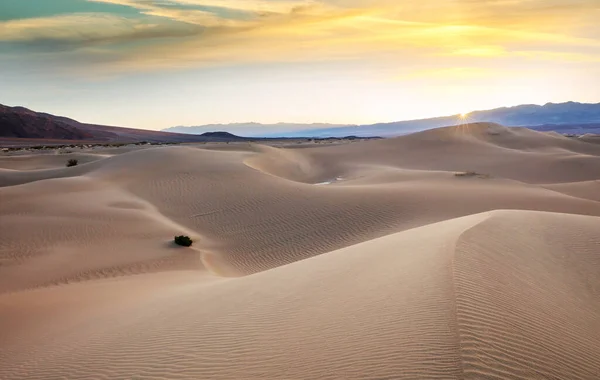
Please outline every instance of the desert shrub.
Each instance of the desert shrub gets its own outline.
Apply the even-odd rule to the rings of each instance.
[[[76,159],[69,159],[67,162],[66,166],[69,167],[75,166],[78,165],[78,160]]]
[[[175,244],[182,246],[188,247],[192,245],[193,242],[191,238],[187,236],[182,235],[180,236],[175,236],[174,240]]]
[[[460,177],[467,177],[476,176],[479,174],[473,171],[467,171],[465,172],[459,172],[455,173],[455,176]]]
[[[489,175],[485,174],[478,173],[474,171],[468,171],[464,172],[457,172],[453,174],[457,177],[474,177],[485,178],[489,178]]]

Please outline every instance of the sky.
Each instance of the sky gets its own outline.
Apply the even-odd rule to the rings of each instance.
[[[80,121],[156,130],[173,126],[242,122],[275,122],[364,124],[432,117],[511,105],[569,101],[600,103],[600,0],[113,0],[0,0],[0,103],[71,117]]]

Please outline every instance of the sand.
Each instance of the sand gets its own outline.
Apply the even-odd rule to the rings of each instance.
[[[0,158],[0,379],[585,379],[598,379],[600,374],[600,145],[549,134],[480,123],[417,133],[399,138],[297,148],[243,143],[175,146],[80,152],[78,167],[63,167],[70,155],[40,154]],[[195,241],[191,248],[176,247],[170,242],[175,234],[189,234]]]

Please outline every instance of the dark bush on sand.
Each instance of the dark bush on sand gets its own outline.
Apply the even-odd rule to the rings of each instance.
[[[182,246],[188,247],[192,245],[193,242],[192,239],[187,236],[182,235],[180,236],[175,236],[174,240],[175,244]]]

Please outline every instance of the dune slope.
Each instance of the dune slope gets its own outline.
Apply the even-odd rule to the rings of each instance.
[[[600,175],[600,151],[598,145],[561,136],[555,136],[522,128],[510,128],[488,123],[474,123],[425,131],[402,137],[334,147],[330,149],[315,149],[304,152],[312,159],[319,162],[333,161],[338,163],[338,171],[342,172],[359,164],[400,167],[406,169],[460,171],[474,171],[495,177],[507,178],[533,184],[575,182],[599,179]]]
[[[48,236],[44,229],[36,228],[32,231],[25,228],[31,217],[22,215],[23,209],[38,213],[33,223],[45,223],[44,216],[71,218],[71,211],[91,225],[98,225],[100,217],[93,214],[95,208],[109,226],[114,227],[118,218],[123,218],[125,223],[149,216],[138,209],[153,209],[165,222],[179,227],[158,234],[153,228],[136,223],[138,229],[149,229],[142,243],[164,248],[170,236],[179,230],[202,237],[196,246],[202,250],[205,259],[220,275],[235,276],[258,272],[399,231],[448,219],[496,209],[523,209],[571,213],[600,216],[600,203],[547,188],[499,178],[457,177],[454,172],[414,170],[389,167],[358,165],[351,171],[346,171],[342,180],[327,186],[319,186],[291,179],[301,171],[304,179],[316,173],[315,182],[324,179],[322,173],[332,169],[315,161],[301,159],[306,149],[289,152],[285,149],[259,147],[253,150],[220,151],[181,147],[166,147],[127,152],[70,168],[63,167],[41,170],[6,172],[4,176],[35,181],[20,185],[0,188],[0,194],[8,201],[1,204],[7,244],[23,245],[18,249],[28,252],[51,249],[55,243],[65,243],[64,233]],[[109,246],[120,240],[119,234],[106,234],[98,232],[89,241],[97,241],[103,236]],[[122,227],[119,231],[134,237],[132,244],[141,236],[134,233],[134,228]],[[79,187],[74,198],[71,185],[87,183],[87,188]],[[32,237],[24,241],[17,231],[26,231]],[[281,171],[291,175],[290,179],[277,176]],[[117,207],[128,202],[139,206]],[[66,229],[55,223],[58,232]],[[33,246],[37,240],[45,243]]]
[[[284,378],[365,379],[397,378],[494,379],[547,378],[593,379],[600,373],[600,324],[597,217],[517,211],[498,211],[451,220],[395,234],[251,276],[205,283],[191,276],[155,277],[156,284],[143,291],[144,276],[10,294],[0,297],[5,319],[13,322],[25,307],[28,315],[39,315],[47,307],[57,314],[44,324],[49,335],[36,334],[40,321],[23,321],[32,325],[29,335],[3,333],[8,344],[0,360],[0,377],[7,379],[26,377],[30,379],[85,378],[98,374],[107,379],[130,378],[199,378],[232,379]],[[124,305],[122,301],[105,302],[105,296],[127,287],[137,296]],[[93,294],[99,302],[73,301],[77,294]],[[31,353],[23,347],[35,347]]]

